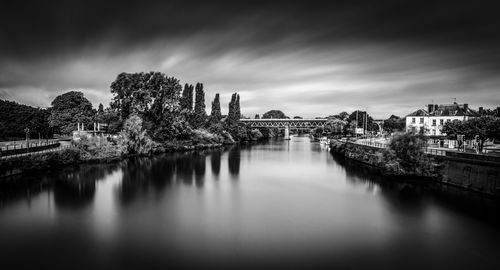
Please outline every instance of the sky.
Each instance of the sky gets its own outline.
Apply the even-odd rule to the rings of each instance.
[[[95,107],[100,103],[107,106],[111,100],[110,85],[119,73],[159,71],[179,79],[182,84],[201,82],[205,86],[207,111],[216,92],[221,94],[222,113],[226,113],[231,94],[240,93],[242,114],[249,117],[274,109],[282,110],[287,116],[318,117],[332,115],[344,111],[365,110],[376,118],[387,118],[392,114],[404,116],[431,103],[468,103],[471,108],[495,108],[500,105],[500,17],[493,1],[391,1],[385,0],[367,1],[280,1],[78,1],[9,1],[0,7],[0,98],[40,107],[48,107],[56,96],[71,90],[82,91]]]

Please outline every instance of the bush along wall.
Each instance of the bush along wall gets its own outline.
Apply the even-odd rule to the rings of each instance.
[[[386,175],[407,176],[413,176],[437,178],[440,178],[439,167],[439,163],[433,157],[426,155],[416,155],[418,159],[414,159],[415,155],[411,155],[405,158],[398,157],[397,152],[390,148],[383,149],[362,145],[347,142],[347,143],[333,140],[330,145],[332,153],[339,154],[351,159],[373,166],[380,168],[382,173]]]

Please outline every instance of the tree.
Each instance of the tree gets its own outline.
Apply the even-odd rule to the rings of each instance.
[[[393,115],[391,115],[388,119],[384,120],[383,125],[384,132],[385,131],[389,133],[392,133],[396,131],[403,131],[405,127],[405,120],[397,116]]]
[[[233,93],[231,100],[229,104],[228,120],[228,124],[231,126],[232,125],[236,125],[239,121],[240,117],[241,119],[239,100],[239,96],[237,93]]]
[[[278,110],[272,110],[263,114],[262,119],[284,119],[288,118],[282,111]]]
[[[334,115],[334,117],[339,119],[342,120],[347,121],[349,118],[349,114],[346,112],[342,112],[337,115]]]
[[[49,125],[57,131],[64,135],[70,135],[72,131],[76,130],[77,123],[83,123],[84,125],[88,125],[93,122],[94,112],[93,114],[92,105],[89,100],[85,98],[82,92],[71,91],[56,97],[52,102],[51,114],[49,118]]]
[[[213,122],[217,122],[220,121],[221,117],[221,112],[219,95],[218,92],[215,96],[214,100],[212,103],[211,119]]]
[[[150,154],[154,151],[155,144],[147,134],[146,130],[143,127],[143,123],[142,118],[135,114],[133,114],[124,122],[124,127],[120,134],[121,143],[125,148],[126,154]]]
[[[196,128],[198,128],[204,125],[206,119],[205,100],[204,95],[203,84],[201,83],[197,83],[195,89],[195,98],[194,113],[194,117],[192,123],[192,125]]]
[[[141,87],[141,75],[137,73],[133,74],[123,72],[118,75],[116,79],[112,83],[110,87],[113,95],[112,101],[110,104],[111,108],[119,112],[121,120],[126,120],[132,111],[133,93]]]
[[[177,78],[164,76],[166,75],[160,72],[156,72],[142,73],[131,74],[125,73],[121,73],[111,85],[111,91],[114,95],[111,107],[118,112],[122,121],[130,116],[133,112],[143,119],[145,128],[152,133],[165,118],[170,116],[172,112],[180,110],[179,95],[182,88]]]
[[[398,164],[398,167],[402,169],[404,173],[409,173],[419,175],[430,175],[433,171],[433,166],[435,165],[429,157],[425,153],[428,138],[424,135],[417,135],[409,133],[405,133],[405,134],[394,137],[391,141],[388,148],[384,153],[384,162],[387,164]]]
[[[181,109],[189,112],[193,110],[193,89],[194,89],[193,85],[190,85],[186,83],[184,86],[184,89],[182,93],[181,102]]]
[[[298,116],[294,116],[293,119],[304,119],[302,117]]]
[[[96,119],[98,123],[101,123],[106,125],[106,127],[105,131],[112,134],[117,133],[121,130],[122,123],[120,119],[119,113],[114,110],[110,108],[106,108],[102,113],[98,113]]]
[[[27,127],[31,130],[29,131],[37,134],[37,137],[47,137],[51,136],[51,130],[49,127],[48,119],[50,115],[50,109],[42,109],[16,103],[16,102],[0,100],[0,140],[14,140],[22,138],[25,138],[25,133],[24,129]]]
[[[358,119],[357,124],[357,128],[365,128],[366,131],[373,131],[378,130],[378,125],[374,122],[372,117],[365,111],[354,111],[354,112],[350,114],[347,120],[348,121],[348,125],[346,127],[346,131],[347,129],[351,129],[353,130],[356,126],[356,118]]]
[[[235,110],[235,116],[237,121],[239,121],[241,118],[240,102],[240,98],[239,93],[236,97],[235,108],[234,106]]]
[[[343,131],[345,126],[347,125],[347,121],[335,118],[331,119],[329,119],[325,124],[324,128],[324,132],[325,132],[329,135],[337,135],[342,134]]]
[[[483,116],[481,117],[473,118],[466,121],[462,121],[456,120],[450,122],[446,122],[441,131],[446,134],[448,138],[456,139],[458,135],[464,135],[466,140],[472,140],[477,138],[479,141],[479,152],[482,152],[485,141],[489,139],[494,140],[500,140],[500,119],[494,117],[488,116]]]
[[[256,119],[260,119],[260,115],[258,114],[256,114],[254,118]]]

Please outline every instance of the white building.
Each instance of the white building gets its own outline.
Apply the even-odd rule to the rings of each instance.
[[[420,109],[406,116],[406,131],[409,132],[411,131],[416,132],[424,131],[424,134],[431,136],[436,136],[447,135],[441,132],[442,128],[446,122],[450,122],[455,120],[464,121],[468,120],[469,118],[478,117],[479,115],[477,112],[469,108],[467,104],[460,104],[454,103],[452,104],[441,104],[443,105],[431,104],[428,105],[428,110]]]

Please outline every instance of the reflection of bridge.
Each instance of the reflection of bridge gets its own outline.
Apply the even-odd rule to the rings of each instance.
[[[289,134],[289,129],[292,128],[300,129],[301,128],[308,128],[323,127],[328,120],[329,119],[240,119],[241,122],[246,124],[251,127],[257,127],[280,128],[285,128],[285,139],[290,139]]]

